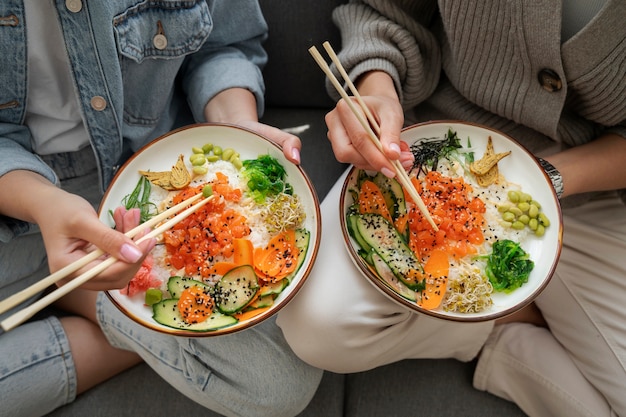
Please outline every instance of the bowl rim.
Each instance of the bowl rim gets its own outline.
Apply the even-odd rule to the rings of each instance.
[[[310,178],[301,165],[293,164],[294,169],[298,172],[309,191],[313,205],[312,209],[315,215],[313,225],[315,233],[311,233],[311,239],[307,250],[312,252],[307,256],[309,261],[302,265],[297,274],[298,278],[293,280],[289,285],[294,285],[288,294],[271,308],[247,320],[240,325],[235,325],[209,331],[194,331],[167,327],[156,322],[149,322],[135,315],[125,306],[121,304],[111,292],[116,290],[105,290],[104,293],[117,309],[127,317],[144,327],[167,335],[196,338],[201,337],[215,337],[234,333],[248,329],[268,319],[276,314],[295,297],[307,280],[316,261],[321,242],[322,230],[320,202],[315,188]],[[248,128],[234,124],[209,122],[211,123],[196,123],[183,126],[165,133],[141,147],[120,166],[104,194],[97,211],[100,218],[106,201],[114,185],[127,167],[144,151],[180,133],[193,129],[203,129],[222,128],[238,130],[257,137],[282,155],[282,149],[276,142],[261,134]]]
[[[368,280],[372,284],[391,300],[412,311],[441,319],[458,322],[481,322],[495,320],[512,314],[531,304],[535,299],[546,287],[551,280],[559,261],[562,249],[563,229],[563,223],[562,212],[559,200],[553,187],[549,188],[557,210],[558,218],[551,222],[551,227],[558,226],[556,253],[547,275],[535,289],[522,301],[508,308],[484,314],[450,315],[437,309],[433,310],[424,309],[413,302],[401,296],[381,280],[367,265],[355,249],[352,237],[348,233],[345,215],[346,211],[345,197],[350,185],[351,180],[358,168],[351,166],[346,175],[341,191],[339,205],[340,225],[345,245],[355,266]],[[512,142],[521,151],[528,155],[534,162],[536,167],[543,175],[546,181],[550,184],[550,179],[533,154],[522,145],[510,136],[491,127],[477,123],[451,119],[443,119],[417,123],[404,127],[401,132],[401,139],[409,131],[427,126],[436,126],[449,127],[455,125],[463,125],[484,130],[500,136]]]

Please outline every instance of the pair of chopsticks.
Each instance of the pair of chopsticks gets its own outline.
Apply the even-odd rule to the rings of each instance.
[[[1,322],[0,326],[6,331],[10,330],[27,320],[39,311],[83,284],[103,271],[118,260],[113,257],[109,257],[91,269],[82,274],[23,309],[15,313]],[[136,243],[156,237],[187,217],[212,199],[213,195],[207,197],[196,203],[204,195],[200,193],[179,203],[126,233],[128,237],[133,238],[146,229],[157,225],[176,213],[181,212],[137,240]],[[39,293],[55,283],[105,254],[102,250],[97,249],[32,285],[0,302],[0,315],[31,297]]]
[[[352,111],[368,134],[371,140],[377,147],[383,153],[383,148],[378,136],[380,135],[380,126],[365,103],[340,62],[329,42],[324,42],[323,46],[345,81],[367,119],[365,120],[335,76],[326,62],[322,57],[315,46],[311,47],[309,51],[317,63],[327,76],[337,91],[349,106]],[[408,175],[398,160],[389,160],[394,167],[396,174],[398,180],[407,191],[421,212],[434,230],[437,231],[438,227],[434,222],[426,206],[415,188]]]

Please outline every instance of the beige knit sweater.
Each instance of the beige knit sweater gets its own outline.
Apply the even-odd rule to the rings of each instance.
[[[426,119],[434,116],[474,121],[493,126],[511,134],[533,151],[539,151],[547,146],[547,139],[568,145],[576,145],[591,141],[607,128],[626,138],[626,0],[609,0],[605,6],[583,30],[565,42],[561,43],[561,0],[439,0],[352,0],[334,11],[333,18],[342,33],[341,59],[353,79],[365,72],[375,69],[387,71],[393,78],[405,109],[414,109],[415,120]],[[339,98],[329,85],[329,94]]]

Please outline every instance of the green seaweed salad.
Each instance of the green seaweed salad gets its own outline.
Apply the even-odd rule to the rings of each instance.
[[[251,194],[257,203],[264,201],[266,197],[277,195],[281,193],[293,195],[293,187],[285,181],[286,173],[285,168],[280,164],[278,160],[269,155],[261,155],[256,159],[243,161],[242,175],[247,179],[247,184]]]

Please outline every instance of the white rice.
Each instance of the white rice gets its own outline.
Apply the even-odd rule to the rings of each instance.
[[[254,247],[264,247],[271,237],[261,217],[259,206],[254,203],[253,199],[244,193],[239,203],[227,202],[226,208],[235,210],[247,219],[247,224],[251,229],[251,233],[246,238],[250,240]],[[208,172],[203,175],[194,177],[190,186],[197,186],[214,180],[218,171],[227,176],[231,187],[247,191],[246,181],[235,167],[230,162],[219,160],[206,165]],[[166,265],[167,252],[164,244],[158,244],[152,252],[154,259],[153,274],[163,282],[162,289],[166,291],[166,284],[170,276],[189,276],[184,269],[176,270],[170,265]],[[171,203],[178,191],[168,191],[158,187],[152,187],[150,199],[158,208],[160,212],[166,209]],[[211,283],[216,281],[217,277],[211,281],[198,276],[192,276],[192,278]],[[227,260],[227,259],[216,257],[214,262]]]
[[[479,186],[472,175],[465,175],[464,168],[458,163],[451,163],[447,160],[442,160],[436,170],[446,176],[454,178],[463,177],[464,181],[472,186],[472,197],[481,199],[485,204],[484,218],[487,226],[483,228],[484,243],[478,247],[478,255],[488,255],[491,251],[491,247],[496,241],[507,239],[517,242],[523,242],[528,234],[528,228],[517,230],[503,224],[498,207],[508,201],[508,191],[522,189],[519,185],[509,182],[501,175],[496,182],[487,187]],[[479,312],[489,308],[492,304],[491,296],[493,288],[485,274],[486,259],[478,259],[473,255],[469,255],[460,260],[451,259],[448,280],[448,290],[441,306],[444,311],[470,313]]]

